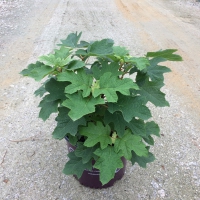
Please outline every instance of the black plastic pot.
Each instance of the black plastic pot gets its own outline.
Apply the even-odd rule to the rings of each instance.
[[[103,185],[102,184],[100,181],[100,171],[98,169],[94,168],[93,167],[91,171],[85,169],[82,175],[79,179],[74,175],[74,176],[80,183],[81,184],[87,187],[98,189],[107,188],[113,186],[116,181],[121,179],[124,175],[126,166],[126,159],[123,157],[121,158],[124,166],[123,168],[119,169],[116,170],[114,178],[110,180],[107,184]],[[70,152],[74,151],[76,148],[76,146],[71,145],[66,137],[68,149],[69,153]],[[94,163],[93,164],[94,166]]]

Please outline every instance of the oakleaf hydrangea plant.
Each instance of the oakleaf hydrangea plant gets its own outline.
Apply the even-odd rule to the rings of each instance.
[[[36,63],[28,65],[29,66],[20,73],[24,76],[28,76],[38,81],[45,79],[40,88],[35,91],[35,95],[43,98],[39,104],[41,109],[39,115],[44,121],[48,119],[53,112],[58,114],[56,118],[57,124],[52,134],[55,139],[62,139],[67,137],[70,143],[77,146],[76,150],[68,154],[69,160],[66,164],[63,172],[68,175],[72,174],[80,178],[85,169],[91,170],[93,167],[100,170],[100,181],[104,184],[108,183],[114,176],[116,169],[123,167],[122,157],[132,162],[132,164],[138,163],[141,167],[146,167],[147,163],[154,161],[155,157],[150,151],[150,146],[155,144],[152,135],[159,136],[159,127],[155,122],[151,120],[152,115],[150,110],[147,106],[148,102],[160,107],[169,106],[164,93],[160,91],[164,84],[164,78],[163,74],[171,70],[165,66],[159,64],[166,61],[181,61],[182,59],[179,55],[175,54],[176,50],[174,49],[161,50],[156,52],[148,52],[144,57],[135,57],[130,55],[128,50],[124,47],[114,45],[114,41],[110,39],[104,39],[92,42],[80,41],[81,33],[70,33],[65,40],[61,40],[61,45],[60,43],[53,53],[39,57]]]

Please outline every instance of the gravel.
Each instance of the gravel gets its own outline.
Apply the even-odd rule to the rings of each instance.
[[[6,40],[9,40],[10,37],[19,35],[23,32],[20,30],[24,29],[27,25],[28,21],[27,19],[29,14],[30,14],[31,8],[30,9],[31,3],[33,7],[33,0],[28,1],[28,2],[24,0],[0,0],[0,35],[1,41],[0,48],[5,42],[6,44]]]

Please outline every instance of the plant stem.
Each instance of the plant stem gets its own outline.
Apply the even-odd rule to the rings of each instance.
[[[100,106],[104,106],[102,107],[108,108],[108,106],[103,104],[100,104]]]

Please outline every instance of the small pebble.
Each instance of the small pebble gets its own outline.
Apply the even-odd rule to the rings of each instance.
[[[152,181],[151,184],[153,187],[153,188],[158,189],[159,187],[159,185],[154,181]]]
[[[158,193],[161,198],[164,198],[165,196],[165,192],[162,188],[161,190],[158,190]]]

